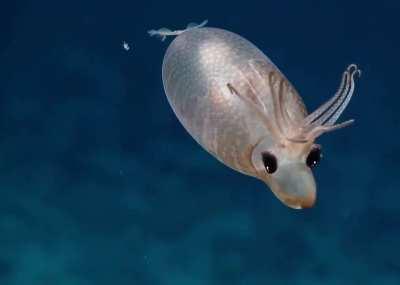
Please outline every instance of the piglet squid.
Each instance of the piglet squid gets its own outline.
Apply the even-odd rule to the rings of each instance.
[[[244,174],[258,178],[265,182],[279,200],[289,207],[296,209],[312,207],[316,200],[316,185],[312,170],[321,160],[321,147],[314,141],[323,134],[350,125],[354,120],[336,123],[351,99],[355,88],[355,77],[362,73],[355,64],[350,64],[343,73],[340,85],[333,97],[309,114],[300,96],[288,80],[266,55],[250,42],[237,34],[218,28],[204,27],[206,21],[199,25],[191,24],[185,30],[172,31],[165,28],[149,31],[150,35],[157,35],[163,39],[171,35],[177,36],[169,46],[164,57],[162,68],[162,78],[165,92],[172,109],[183,126],[200,145],[217,159],[229,167]]]

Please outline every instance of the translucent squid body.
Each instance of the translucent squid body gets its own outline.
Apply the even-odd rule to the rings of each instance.
[[[158,35],[163,39],[170,35],[177,35],[168,48],[163,61],[162,76],[165,92],[172,108],[181,123],[198,143],[221,162],[237,171],[260,179],[266,183],[279,200],[291,208],[299,209],[314,206],[316,198],[316,185],[311,169],[318,164],[321,157],[321,147],[313,142],[323,133],[348,126],[353,120],[335,124],[353,96],[355,76],[362,74],[356,65],[352,64],[344,71],[339,89],[333,97],[310,114],[308,114],[300,96],[291,84],[267,56],[251,43],[237,34],[221,29],[204,27],[206,21],[199,25],[190,24],[186,30],[172,31],[165,28],[149,31],[149,35]]]

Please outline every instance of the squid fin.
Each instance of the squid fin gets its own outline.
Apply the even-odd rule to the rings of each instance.
[[[194,28],[200,28],[205,26],[208,22],[208,20],[205,20],[199,24],[197,23],[193,23],[195,22],[190,23],[187,25],[186,30]]]
[[[176,36],[181,34],[186,31],[191,29],[204,27],[208,22],[208,20],[206,20],[199,24],[195,23],[189,23],[186,28],[187,29],[181,30],[175,30],[173,31],[167,28],[161,28],[157,30],[155,30],[153,29],[148,31],[148,34],[151,36],[155,36],[159,37],[163,42],[168,36]]]
[[[163,28],[159,28],[161,29],[155,30],[153,29],[148,31],[148,33],[150,36],[154,36],[158,37],[163,41],[165,40],[167,36],[172,35],[173,35],[173,31],[169,30],[171,29]]]

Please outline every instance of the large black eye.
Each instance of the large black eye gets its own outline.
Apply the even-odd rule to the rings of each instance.
[[[307,166],[311,168],[312,168],[318,165],[320,161],[322,156],[321,152],[321,148],[316,146],[314,147],[313,147],[307,157],[306,162]]]
[[[268,152],[263,152],[262,154],[262,158],[266,171],[270,174],[274,173],[277,169],[277,161],[276,157],[272,154]]]

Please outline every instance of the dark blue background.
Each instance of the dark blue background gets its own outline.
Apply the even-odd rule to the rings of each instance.
[[[163,285],[344,284],[400,284],[399,123],[399,5],[394,1],[198,1],[175,3],[168,1],[32,1],[13,0],[1,2],[0,19],[0,285],[28,285],[148,284]],[[354,126],[321,137],[318,142],[324,146],[324,160],[315,172],[319,190],[316,208],[297,212],[283,206],[263,183],[230,170],[202,150],[180,125],[167,102],[161,83],[161,62],[169,41],[162,42],[147,35],[146,30],[165,26],[174,29],[184,28],[187,23],[209,19],[209,26],[224,28],[242,35],[263,50],[295,85],[311,111],[336,92],[342,71],[350,63],[357,63],[364,73],[357,83],[356,94],[340,121],[355,117]],[[121,47],[124,40],[133,48],[128,52]]]

